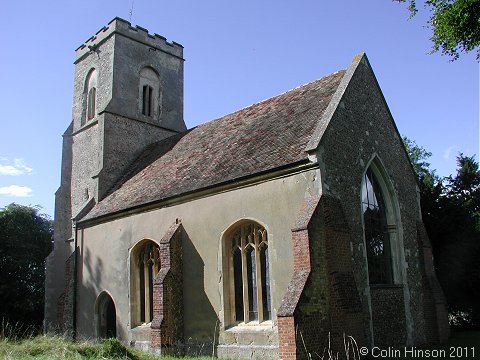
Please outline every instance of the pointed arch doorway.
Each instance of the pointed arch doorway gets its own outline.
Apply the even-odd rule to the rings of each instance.
[[[97,332],[98,338],[107,338],[116,337],[116,309],[113,300],[109,294],[104,292],[99,295],[97,302],[96,310],[97,320]]]

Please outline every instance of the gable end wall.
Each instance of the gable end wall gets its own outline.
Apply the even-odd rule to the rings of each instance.
[[[400,217],[398,229],[404,244],[404,263],[406,282],[403,286],[403,299],[396,300],[399,305],[403,302],[405,306],[405,327],[402,323],[397,329],[399,337],[410,343],[418,344],[425,341],[425,324],[422,303],[422,277],[417,265],[419,260],[416,226],[420,211],[416,191],[416,181],[403,144],[367,59],[363,56],[334,113],[317,149],[317,154],[322,172],[322,189],[340,199],[352,234],[351,245],[355,278],[361,297],[366,327],[365,331],[372,343],[372,328],[369,314],[372,303],[369,293],[361,210],[361,189],[362,177],[371,160],[376,157],[382,162],[388,177],[392,184],[395,197],[398,201]],[[382,317],[382,323],[377,322],[375,332],[379,334],[391,325],[387,317]],[[399,299],[392,293],[388,297]]]

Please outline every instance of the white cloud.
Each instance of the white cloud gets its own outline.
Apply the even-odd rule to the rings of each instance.
[[[4,187],[0,187],[0,195],[3,195],[17,197],[28,197],[32,196],[32,194],[33,190],[31,188],[24,186],[12,185]]]
[[[13,161],[13,163],[6,158],[2,157],[0,157],[0,161],[1,161],[7,164],[0,164],[0,175],[15,176],[27,174],[30,174],[33,170],[32,168],[28,167],[25,163],[23,159],[15,158]]]
[[[23,172],[19,169],[11,165],[0,165],[0,175],[6,175],[15,176],[23,174],[21,173]]]
[[[450,146],[445,150],[443,155],[443,159],[448,160],[450,160],[452,153],[455,149],[458,149],[458,146],[454,145]]]

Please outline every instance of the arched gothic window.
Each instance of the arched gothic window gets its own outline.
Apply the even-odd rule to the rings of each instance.
[[[160,80],[158,74],[152,68],[148,67],[144,67],[140,72],[140,87],[139,91],[140,103],[140,110],[142,115],[153,118],[158,118],[159,113],[160,109]]]
[[[261,226],[252,222],[242,224],[234,229],[226,239],[227,261],[228,290],[230,321],[232,323],[246,323],[254,321],[261,322],[271,319],[270,281],[268,255],[268,240],[266,230]]]
[[[394,233],[396,229],[395,218],[392,213],[393,212],[391,203],[386,197],[379,180],[378,172],[373,171],[370,166],[364,175],[362,183],[362,210],[368,267],[369,278],[370,284],[394,284],[394,274],[392,240],[396,237]]]
[[[93,119],[96,115],[96,100],[97,84],[98,80],[97,71],[94,69],[92,69],[87,77],[86,86],[86,120],[88,121]]]
[[[153,318],[153,285],[154,279],[160,268],[159,246],[154,242],[150,240],[146,240],[136,245],[131,254],[131,285],[132,325],[134,326],[151,322]]]

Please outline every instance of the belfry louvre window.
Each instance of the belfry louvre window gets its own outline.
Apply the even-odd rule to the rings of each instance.
[[[155,242],[148,240],[138,246],[132,254],[133,266],[131,273],[132,279],[132,287],[133,317],[132,322],[134,326],[143,323],[148,323],[152,321],[153,317],[153,285],[154,279],[160,268],[159,247]]]
[[[139,79],[139,106],[138,110],[141,115],[154,119],[158,119],[160,115],[162,106],[161,99],[161,84],[159,74],[157,71],[150,67],[145,67],[140,70]]]
[[[370,284],[393,284],[392,258],[390,235],[388,229],[387,217],[385,200],[378,182],[370,167],[366,172],[362,184],[362,209],[364,224],[364,229],[368,266],[369,278]]]
[[[235,323],[256,321],[261,322],[271,319],[270,278],[269,274],[268,253],[268,244],[267,233],[265,229],[257,224],[251,222],[239,226],[233,233],[229,242],[229,253],[230,259],[229,264],[230,278],[230,305],[232,313],[232,319]]]
[[[148,116],[152,116],[153,94],[153,89],[152,87],[148,85],[144,85],[143,87],[142,106],[142,114]]]

